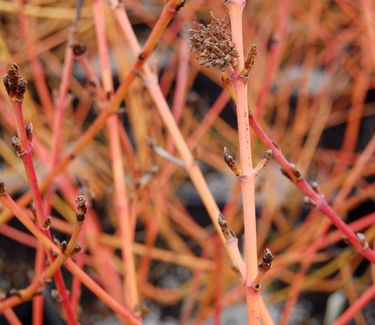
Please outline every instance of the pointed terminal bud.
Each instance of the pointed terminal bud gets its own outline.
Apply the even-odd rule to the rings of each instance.
[[[254,64],[256,55],[257,55],[257,49],[255,44],[253,44],[250,49],[248,53],[247,57],[244,63],[244,67],[241,74],[242,77],[247,78]]]
[[[79,225],[83,223],[84,221],[87,210],[86,200],[84,196],[82,195],[78,195],[75,200],[77,204],[76,218],[77,222]]]
[[[8,69],[7,73],[3,78],[3,82],[6,89],[9,97],[13,100],[17,102],[23,102],[23,100],[24,94],[26,90],[27,82],[19,73],[19,68],[17,64],[13,63]]]

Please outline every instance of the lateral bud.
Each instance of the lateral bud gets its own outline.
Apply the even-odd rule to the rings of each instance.
[[[218,222],[225,239],[227,242],[229,241],[237,238],[235,234],[231,228],[229,226],[226,220],[222,214],[219,214],[218,218]]]
[[[271,267],[272,263],[274,259],[274,257],[270,249],[266,248],[264,251],[263,260],[262,262],[258,264],[258,270],[268,271]]]
[[[86,45],[79,43],[77,43],[72,45],[72,49],[73,53],[76,57],[84,55],[86,53],[86,49],[87,49]]]
[[[25,130],[26,130],[26,135],[28,139],[31,143],[32,140],[33,132],[33,125],[32,123],[28,123]]]
[[[295,164],[291,163],[290,162],[289,166],[293,175],[293,179],[286,170],[282,168],[280,169],[282,174],[286,177],[291,181],[293,182],[301,180],[302,178],[301,174],[297,168]]]
[[[1,179],[0,181],[0,195],[5,193],[6,189],[5,191],[5,185],[3,181]]]
[[[228,151],[227,147],[224,147],[223,156],[226,163],[231,169],[237,177],[241,175],[241,171],[233,157],[233,156],[229,150]]]
[[[271,159],[273,155],[272,150],[266,150],[265,154],[264,154],[263,158],[257,165],[254,169],[255,175],[258,175],[261,171],[267,164],[270,159]]]
[[[43,225],[43,230],[48,231],[49,231],[51,226],[51,222],[52,220],[50,216],[48,216],[45,221]]]
[[[244,63],[244,67],[241,74],[242,77],[247,78],[254,64],[256,55],[257,55],[257,49],[255,44],[253,44],[250,49],[248,53],[247,57]]]
[[[362,233],[359,232],[357,233],[356,234],[361,243],[362,248],[365,249],[369,247],[369,244],[367,240],[366,239],[365,235]]]
[[[270,249],[266,248],[264,251],[263,260],[262,262],[258,264],[258,271],[256,276],[254,280],[251,282],[250,287],[255,290],[260,290],[260,284],[262,279],[267,271],[271,268],[274,257]]]
[[[82,247],[78,244],[74,247],[73,251],[73,255],[79,253],[82,249]]]
[[[20,157],[23,155],[23,152],[19,138],[17,136],[13,136],[11,142],[14,149],[17,155]]]

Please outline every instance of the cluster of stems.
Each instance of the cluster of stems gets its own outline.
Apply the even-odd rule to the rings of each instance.
[[[60,83],[55,103],[51,99],[31,37],[22,1],[17,1],[17,12],[29,51],[33,78],[52,133],[50,159],[45,159],[47,175],[38,183],[32,155],[34,150],[39,157],[46,157],[43,145],[33,133],[33,125],[24,120],[24,99],[27,83],[16,64],[12,64],[3,80],[12,106],[17,134],[10,141],[24,167],[29,191],[16,201],[8,194],[4,180],[0,180],[0,200],[5,208],[0,217],[0,224],[6,224],[14,214],[35,238],[4,225],[3,230],[9,236],[28,243],[36,249],[34,277],[26,289],[14,290],[0,300],[0,311],[16,325],[18,320],[12,308],[28,300],[33,300],[33,324],[42,324],[45,285],[53,278],[66,323],[79,324],[78,307],[80,299],[81,285],[86,286],[125,323],[142,324],[142,300],[146,294],[169,303],[175,299],[147,283],[147,275],[151,267],[151,258],[186,266],[195,270],[192,287],[194,300],[199,295],[199,280],[204,272],[212,272],[216,267],[218,283],[223,273],[221,250],[216,254],[210,253],[217,244],[226,251],[243,284],[248,315],[248,324],[274,324],[261,295],[261,284],[277,265],[270,248],[265,249],[260,264],[258,254],[262,245],[257,242],[258,233],[255,210],[255,192],[256,178],[272,157],[281,167],[281,172],[307,196],[307,202],[326,216],[329,221],[320,228],[321,235],[309,248],[310,257],[303,260],[298,280],[294,283],[280,322],[286,324],[301,287],[304,276],[316,256],[318,250],[343,235],[358,253],[375,264],[375,253],[364,235],[345,223],[335,210],[348,194],[360,172],[375,150],[374,137],[354,168],[344,189],[339,193],[336,203],[331,207],[316,183],[309,184],[296,166],[288,161],[278,146],[261,127],[258,121],[262,116],[270,80],[266,77],[258,100],[256,114],[249,111],[248,86],[257,51],[254,44],[244,56],[243,12],[246,0],[225,0],[231,33],[227,32],[228,21],[213,18],[213,23],[206,27],[202,25],[192,38],[194,50],[205,67],[217,66],[222,72],[222,79],[228,94],[224,91],[189,139],[185,140],[180,122],[186,91],[189,58],[186,54],[187,42],[181,41],[181,60],[184,64],[179,67],[174,106],[170,109],[162,82],[147,62],[163,35],[171,37],[167,32],[181,30],[179,19],[171,23],[186,1],[168,0],[164,7],[143,47],[139,43],[124,6],[118,1],[111,1],[110,9],[134,59],[132,63],[123,61],[130,66],[116,90],[110,58],[110,26],[105,19],[106,8],[103,0],[93,0],[92,4],[100,66],[100,79],[90,64],[87,48],[76,40],[82,1],[78,1],[77,12],[68,37]],[[229,201],[224,211],[220,210],[191,151],[207,131],[230,98],[234,101],[237,115],[239,163],[228,149],[224,146],[224,160],[238,180],[242,199],[244,234],[243,255],[240,251],[236,233],[230,225],[233,220],[227,216],[233,207]],[[104,126],[107,130],[108,144],[113,184],[111,205],[118,229],[116,237],[102,234],[94,211],[89,208],[84,196],[74,194],[80,191],[66,169],[88,146]],[[206,232],[192,221],[176,206],[170,206],[161,190],[180,166],[189,176],[204,205],[216,231],[215,238],[207,241],[201,257],[194,257],[178,236],[171,235],[171,247],[184,249],[183,255],[153,247],[159,234],[170,227],[163,218],[166,210],[172,211],[174,220],[185,232],[198,241],[207,237]],[[134,151],[121,120],[120,111],[123,100],[131,102],[131,87],[137,87],[139,80],[143,82],[163,125],[168,132],[165,149],[150,137],[148,141],[154,153],[166,161],[166,167],[156,179],[157,170],[150,169],[146,171],[136,164]],[[75,59],[82,67],[93,95],[92,102],[99,110],[98,115],[66,153],[64,148],[63,132]],[[72,225],[50,217],[54,195],[57,186],[71,206],[76,205],[76,217]],[[152,220],[148,220],[144,246],[134,242],[137,216],[150,203],[158,207]],[[373,285],[338,319],[337,324],[344,324],[375,296]],[[268,149],[258,164],[253,166],[252,134],[256,134]],[[215,296],[215,320],[219,319],[223,301],[223,287],[217,286]],[[273,75],[281,45],[274,43],[270,55],[269,78]],[[277,21],[277,32],[282,33],[285,28],[287,1],[282,1],[282,9]],[[54,227],[71,235],[68,242],[54,240],[50,229]],[[85,264],[95,266],[104,289],[83,270]],[[77,109],[76,121],[81,127],[89,111],[89,106]],[[63,266],[73,275],[70,293],[60,272]],[[135,188],[140,192],[132,196],[127,182],[134,174],[139,177]],[[325,236],[332,223],[339,230],[332,239]],[[149,189],[148,198],[137,201],[137,195],[145,189]],[[373,215],[366,220],[355,226],[362,229],[372,223]],[[121,262],[113,257],[112,248],[121,249]],[[192,313],[193,300],[189,300],[183,318]],[[33,219],[23,208],[32,203]],[[86,246],[93,254],[89,258],[85,252]],[[143,255],[138,264],[135,254]],[[102,263],[112,258],[116,263]],[[292,257],[297,260],[304,252]],[[364,8],[372,7],[365,1]]]

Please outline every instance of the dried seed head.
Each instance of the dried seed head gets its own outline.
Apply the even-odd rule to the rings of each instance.
[[[26,90],[27,82],[19,73],[19,68],[17,64],[13,63],[9,68],[6,75],[3,78],[4,85],[10,98],[15,101],[18,102],[23,102],[23,100],[24,94]]]
[[[211,12],[211,22],[206,26],[202,24],[197,24],[199,30],[190,30],[192,34],[190,38],[191,44],[191,50],[195,53],[197,58],[199,58],[199,63],[207,68],[211,67],[215,67],[224,72],[230,65],[234,67],[238,65],[238,54],[232,41],[231,35],[227,32],[228,24],[228,18],[220,19],[216,18]]]

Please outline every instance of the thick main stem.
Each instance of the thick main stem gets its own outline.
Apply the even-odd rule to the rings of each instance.
[[[260,324],[259,299],[259,292],[252,287],[252,280],[256,277],[257,269],[257,253],[256,230],[255,199],[255,174],[253,170],[248,115],[247,79],[240,75],[244,65],[243,43],[242,20],[243,9],[246,2],[242,0],[232,0],[228,2],[228,7],[231,25],[232,39],[238,53],[238,64],[233,78],[233,82],[236,94],[237,125],[238,129],[240,156],[240,164],[242,173],[239,177],[240,181],[242,197],[244,225],[246,268],[246,276],[245,280],[246,296],[248,316],[248,324]]]

